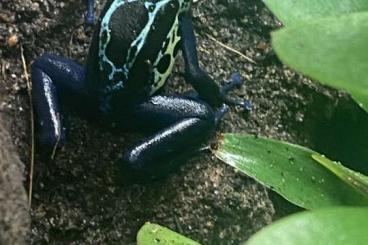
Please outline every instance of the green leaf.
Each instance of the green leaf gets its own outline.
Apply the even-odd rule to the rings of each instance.
[[[137,245],[152,245],[156,244],[161,245],[200,245],[199,243],[194,241],[166,228],[156,224],[154,224],[147,222],[141,228],[138,233],[137,238]]]
[[[336,88],[345,90],[351,94],[361,107],[368,111],[368,53],[366,50],[368,39],[368,12],[346,15],[341,17],[320,19],[318,20],[282,29],[273,33],[272,38],[273,46],[280,59],[289,66],[300,72],[320,81],[325,84]]]
[[[353,171],[345,167],[340,163],[332,161],[329,159],[321,155],[317,154],[316,155],[312,155],[312,158],[321,164],[332,172],[342,180],[360,192],[364,195],[368,196],[368,177],[358,172]]]
[[[314,209],[324,207],[342,205],[368,205],[368,197],[343,181],[323,166],[315,161],[311,156],[318,154],[310,149],[284,142],[269,139],[259,138],[251,135],[225,134],[223,140],[220,141],[218,147],[214,152],[217,157],[226,163],[238,169],[242,172],[255,179],[278,193],[291,202],[307,209]]]
[[[368,244],[368,234],[367,230],[368,224],[368,208],[339,207],[299,213],[280,220],[271,225],[266,227],[252,237],[244,244],[249,245],[272,245],[276,244],[291,245],[299,244],[300,245],[319,245],[331,244],[335,245]]]
[[[337,0],[333,1],[319,0],[278,0],[280,1],[272,0],[264,0],[265,3],[270,10],[287,26],[301,22],[305,22],[319,18],[330,16],[339,16],[350,13],[368,11],[368,1],[364,0]]]

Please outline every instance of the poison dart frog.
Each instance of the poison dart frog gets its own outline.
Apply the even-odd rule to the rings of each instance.
[[[228,105],[235,105],[246,108],[248,104],[245,100],[227,95],[230,90],[240,86],[243,82],[238,73],[233,74],[228,82],[221,87],[201,68],[198,61],[195,35],[193,29],[191,9],[191,0],[108,0],[104,7],[93,34],[86,65],[82,66],[67,58],[47,53],[38,58],[32,65],[31,72],[33,87],[34,108],[36,112],[39,141],[44,150],[53,148],[57,142],[65,143],[65,131],[60,115],[60,104],[65,103],[89,112],[95,117],[122,127],[147,132],[148,137],[121,155],[117,162],[126,169],[145,172],[154,171],[158,166],[173,163],[178,159],[197,150],[214,131],[217,124],[228,110]],[[183,55],[185,66],[185,81],[192,85],[194,90],[180,95],[164,94],[162,88],[171,73],[175,59],[180,50]]]

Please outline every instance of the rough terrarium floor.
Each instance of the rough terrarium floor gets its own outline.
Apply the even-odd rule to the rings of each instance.
[[[122,185],[119,181],[119,172],[114,162],[122,151],[137,140],[141,136],[127,132],[118,134],[100,127],[97,123],[88,122],[65,107],[64,118],[69,129],[67,145],[58,152],[54,161],[48,163],[41,161],[36,154],[36,160],[31,214],[32,224],[30,238],[33,244],[55,243],[89,244],[134,244],[137,231],[145,221],[156,222],[206,244],[238,244],[259,229],[271,222],[274,216],[274,207],[265,188],[205,153],[194,157],[181,167],[179,171],[160,181],[144,185]],[[253,102],[253,111],[247,114],[233,108],[221,124],[218,132],[243,132],[291,141],[311,147],[315,146],[311,132],[314,126],[314,119],[321,116],[314,113],[317,104],[323,103],[323,110],[334,111],[338,100],[348,100],[337,93],[316,85],[286,69],[275,56],[270,46],[270,31],[281,26],[259,0],[201,0],[193,4],[194,21],[197,33],[201,65],[219,82],[225,80],[233,71],[239,71],[247,80],[247,84],[235,93]],[[0,5],[0,83],[1,117],[6,118],[16,149],[27,169],[30,161],[29,103],[21,61],[20,43],[24,48],[28,67],[35,58],[44,52],[52,52],[67,56],[84,63],[92,31],[83,28],[85,5],[79,1],[33,0],[1,0]],[[170,80],[169,91],[181,92],[187,88],[180,73],[183,64],[180,58],[176,69]],[[255,60],[253,64],[240,55],[221,46],[218,41]],[[10,48],[7,42],[11,35],[16,35],[20,42],[15,46]],[[104,1],[97,1],[99,10]]]

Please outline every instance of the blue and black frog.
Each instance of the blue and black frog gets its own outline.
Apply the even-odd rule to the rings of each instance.
[[[87,113],[89,117],[102,120],[126,128],[147,132],[149,136],[126,152],[122,156],[118,161],[122,166],[136,171],[149,172],[154,171],[158,166],[175,163],[177,159],[192,153],[213,133],[218,122],[228,110],[228,105],[247,106],[247,102],[237,97],[231,97],[226,94],[231,90],[241,85],[242,81],[239,74],[236,74],[221,88],[199,65],[190,9],[191,0],[108,0],[97,23],[92,40],[86,65],[81,66],[69,59],[51,54],[45,54],[36,60],[32,66],[33,95],[40,143],[44,150],[52,149],[56,142],[65,142],[65,134],[60,115],[60,103],[68,104]],[[171,73],[175,59],[180,50],[183,54],[185,65],[185,80],[193,86],[194,90],[181,95],[163,94],[162,88]]]

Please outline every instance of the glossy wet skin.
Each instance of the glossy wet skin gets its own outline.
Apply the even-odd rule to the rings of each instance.
[[[86,67],[81,66],[66,58],[48,54],[44,55],[35,61],[32,67],[32,77],[34,89],[34,102],[38,118],[38,126],[40,142],[45,149],[52,148],[59,138],[64,143],[65,135],[60,118],[59,97],[67,97],[69,104],[78,105],[106,121],[111,121],[123,128],[133,128],[140,131],[150,132],[150,136],[124,153],[118,161],[125,171],[132,169],[142,172],[157,172],[158,166],[174,164],[178,159],[195,151],[213,132],[218,122],[228,109],[225,103],[246,106],[243,100],[227,96],[226,92],[243,83],[238,75],[232,77],[231,82],[222,88],[206,73],[200,68],[197,57],[196,42],[191,19],[190,2],[183,0],[166,0],[156,1],[130,0],[126,1],[110,0],[106,4],[98,23],[92,40]],[[193,86],[195,90],[183,95],[162,95],[159,89],[167,80],[171,72],[175,57],[180,49],[183,53],[185,64],[185,80]]]

